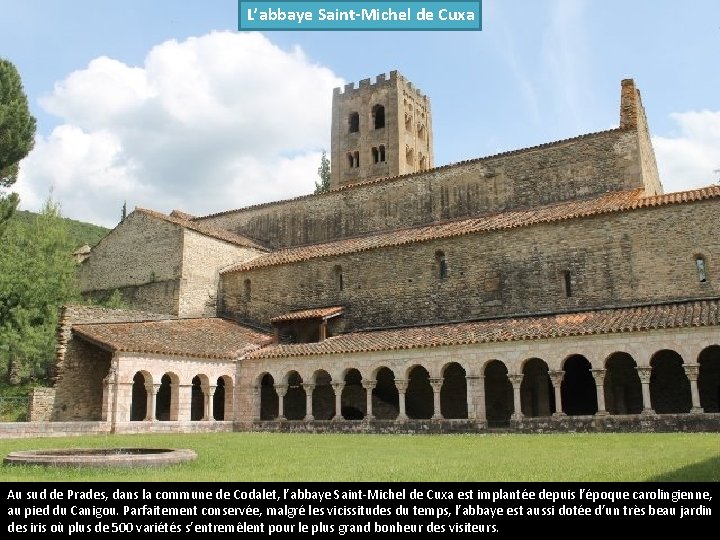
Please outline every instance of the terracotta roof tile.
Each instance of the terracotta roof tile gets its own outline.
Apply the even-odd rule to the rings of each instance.
[[[344,306],[332,306],[333,307],[307,309],[289,312],[272,318],[270,322],[275,323],[295,320],[312,319],[316,319],[320,318],[325,319],[340,315],[344,312]]]
[[[495,230],[528,226],[540,223],[553,222],[608,213],[627,211],[643,208],[716,198],[720,198],[720,186],[712,186],[687,192],[645,197],[642,189],[619,192],[613,192],[591,199],[579,200],[548,205],[528,210],[511,211],[487,216],[448,221],[426,226],[409,228],[354,238],[350,238],[324,243],[278,250],[259,257],[249,262],[232,266],[222,271],[225,273],[286,264],[308,260],[313,258],[334,256],[354,253],[375,249]]]
[[[226,230],[209,226],[202,223],[197,223],[180,217],[167,215],[160,212],[142,208],[136,208],[134,212],[140,212],[155,218],[163,220],[200,233],[204,235],[228,242],[239,246],[252,248],[268,252],[267,248],[246,237],[234,233]]]
[[[720,326],[720,299],[706,300],[636,307],[599,310],[578,313],[490,320],[471,322],[349,333],[331,337],[322,342],[303,344],[277,344],[252,352],[247,356],[254,359],[368,352],[456,345],[514,341],[534,339],[549,339],[561,337],[642,331],[665,328]]]
[[[72,329],[74,334],[114,352],[126,352],[147,353],[219,359],[233,359],[244,353],[272,342],[272,335],[229,321],[217,318],[206,318],[202,319],[186,319],[117,323],[75,324]]]

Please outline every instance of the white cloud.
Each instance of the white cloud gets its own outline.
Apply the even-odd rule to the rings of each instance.
[[[668,137],[656,136],[652,138],[661,181],[666,192],[681,191],[709,185],[717,181],[720,174],[713,172],[720,168],[720,111],[705,110],[670,114],[680,127],[677,135]]]
[[[117,224],[122,202],[166,212],[176,208],[199,215],[310,193],[314,188],[321,149],[329,147],[332,89],[344,83],[328,69],[310,62],[299,49],[284,52],[261,34],[217,32],[179,42],[172,40],[158,45],[149,52],[142,67],[134,67],[104,56],[91,61],[85,69],[71,73],[40,101],[43,108],[64,121],[46,137],[39,137],[34,150],[22,163],[19,180],[13,188],[21,194],[21,207],[37,210],[51,187],[66,216],[109,226]]]

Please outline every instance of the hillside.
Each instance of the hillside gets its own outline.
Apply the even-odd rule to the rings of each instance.
[[[110,229],[100,226],[67,218],[63,218],[67,225],[68,229],[68,235],[72,241],[72,245],[76,247],[82,246],[86,244],[92,247],[110,231]],[[30,222],[37,214],[33,212],[25,211],[16,211],[12,219],[26,222]]]

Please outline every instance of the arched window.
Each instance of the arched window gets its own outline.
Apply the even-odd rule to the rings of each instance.
[[[359,132],[359,113],[355,112],[351,112],[349,116],[348,121],[349,129],[349,133],[354,133]]]
[[[355,151],[354,154],[355,167],[357,168],[360,167],[360,158],[359,151]]]
[[[412,148],[407,148],[406,151],[406,161],[408,165],[413,165],[414,163],[414,152]]]
[[[419,160],[419,169],[420,171],[424,171],[427,167],[427,162],[426,158],[422,153],[418,153]]]
[[[379,162],[386,162],[386,154],[385,147],[384,145],[380,145],[379,148]]]
[[[423,140],[424,140],[425,136],[425,129],[424,125],[420,124],[419,124],[417,129],[418,139]]]
[[[371,151],[373,162],[374,163],[378,163],[379,161],[379,155],[378,148],[376,147],[372,147]]]
[[[333,272],[337,289],[337,290],[342,291],[344,287],[343,273],[341,265],[335,265]]]
[[[385,127],[385,110],[384,106],[378,104],[373,107],[372,112],[374,123],[374,129],[380,129]]]
[[[448,277],[448,266],[447,262],[446,257],[443,251],[438,250],[435,254],[436,261],[438,270],[438,276],[440,279],[444,279]]]
[[[352,153],[350,152],[348,152],[346,156],[347,158],[348,169],[349,168],[353,168],[354,166],[354,158]]]
[[[707,269],[705,259],[702,255],[695,255],[695,262],[699,281],[703,283],[707,281]]]
[[[249,279],[245,279],[244,282],[244,297],[246,302],[249,302],[251,299],[251,280]]]
[[[412,130],[412,115],[407,113],[405,115],[405,126],[406,130],[411,132]]]

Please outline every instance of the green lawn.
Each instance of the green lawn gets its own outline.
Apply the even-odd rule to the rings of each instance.
[[[0,465],[0,481],[311,481],[520,481],[527,482],[572,481],[720,481],[720,435],[708,433],[647,434],[447,435],[359,435],[248,433],[214,433],[210,434],[125,435],[24,439],[0,439],[0,453],[2,457],[15,450],[75,447],[148,447],[191,448],[199,454],[197,461],[158,469],[74,469]]]

